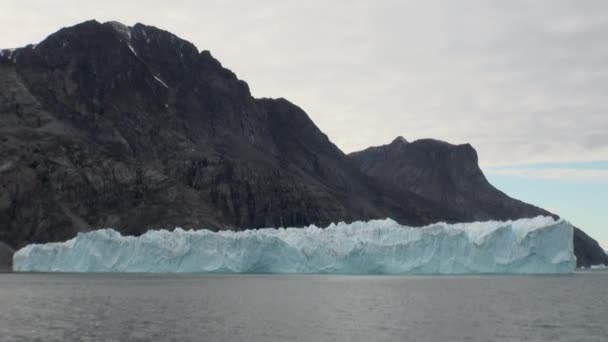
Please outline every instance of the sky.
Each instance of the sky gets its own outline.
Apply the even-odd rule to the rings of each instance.
[[[337,0],[331,1],[272,0],[242,1],[221,0],[167,1],[2,0],[0,15],[0,47],[9,48],[38,42],[59,28],[90,19],[101,21],[115,20],[131,25],[140,22],[170,31],[211,53],[248,84],[255,97],[285,97],[301,107],[344,153],[387,143],[400,135],[410,141],[430,137],[457,144],[471,143],[478,152],[481,166],[493,184],[508,194],[556,212],[582,228],[608,248],[608,226],[604,224],[608,202],[608,103],[605,99],[608,86],[608,2],[602,0],[476,1]]]

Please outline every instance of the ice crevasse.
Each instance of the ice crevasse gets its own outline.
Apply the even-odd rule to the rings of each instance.
[[[83,233],[66,242],[27,245],[13,256],[13,271],[68,272],[235,273],[327,273],[350,274],[464,274],[487,273],[493,274],[534,273],[570,273],[575,270],[576,260],[573,251],[573,228],[567,221],[544,217],[503,222],[495,221],[453,224],[439,223],[420,228],[403,226],[390,219],[361,222],[332,224],[326,228],[311,226],[304,228],[271,228],[254,230],[213,232],[208,230],[152,230],[138,237],[123,236],[110,228]]]

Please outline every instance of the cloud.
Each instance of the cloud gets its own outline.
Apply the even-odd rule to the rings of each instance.
[[[608,161],[592,161],[590,162],[539,163],[531,164],[525,164],[491,167],[485,170],[488,175],[495,176],[518,177],[532,179],[559,180],[578,181],[602,183],[608,183]]]
[[[255,96],[286,97],[304,108],[318,125],[340,147],[347,152],[388,142],[400,134],[411,140],[432,137],[456,143],[472,143],[478,151],[481,165],[490,166],[519,163],[608,159],[608,103],[604,99],[608,86],[608,46],[604,41],[608,30],[608,1],[490,1],[474,0],[465,2],[377,0],[299,1],[158,1],[94,1],[88,6],[81,1],[9,1],[0,13],[1,44],[11,47],[37,41],[61,27],[94,17],[102,21],[115,19],[130,24],[140,21],[164,28],[192,41],[201,49],[208,49],[226,65],[248,82]],[[561,172],[583,178],[604,176],[572,171]]]
[[[487,170],[488,174],[498,176],[519,177],[533,179],[558,180],[593,182],[608,182],[608,170],[596,169],[587,169],[565,168],[548,169],[526,168],[500,168]]]

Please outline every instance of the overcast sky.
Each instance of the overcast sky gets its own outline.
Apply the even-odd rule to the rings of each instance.
[[[306,110],[316,123],[345,153],[386,142],[401,134],[408,140],[431,137],[458,143],[470,142],[477,148],[483,165],[561,161],[608,160],[608,103],[605,99],[608,88],[608,1],[356,1],[124,1],[23,1],[3,0],[0,22],[2,45],[12,47],[39,41],[58,28],[92,18],[102,21],[118,20],[130,25],[141,22],[169,30],[211,52],[225,65],[247,81],[256,97],[286,97]]]
[[[100,21],[117,20],[129,25],[140,22],[166,29],[194,43],[201,50],[206,49],[248,83],[255,97],[285,97],[305,109],[318,126],[345,152],[387,143],[400,134],[409,140],[431,137],[455,143],[471,143],[478,151],[483,168],[500,176],[552,178],[607,183],[608,167],[579,168],[579,161],[608,161],[608,43],[608,1],[402,1],[383,0],[313,1],[199,1],[115,1],[45,1],[3,0],[0,13],[1,47],[15,47],[38,41],[61,27],[94,18]],[[537,172],[536,168],[502,169],[496,167],[558,162],[557,166]]]

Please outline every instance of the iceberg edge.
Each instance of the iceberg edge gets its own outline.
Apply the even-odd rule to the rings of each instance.
[[[324,229],[312,225],[305,228],[267,228],[255,230],[212,232],[208,230],[152,230],[138,237],[124,236],[112,229],[103,229],[79,234],[74,238],[65,242],[27,245],[13,255],[13,270],[19,272],[125,272],[148,273],[311,273],[334,274],[544,274],[573,273],[577,264],[573,249],[573,227],[565,220],[556,221],[549,216],[510,221],[494,221],[451,224],[439,223],[419,228],[403,226],[390,219],[361,222],[332,224]]]

